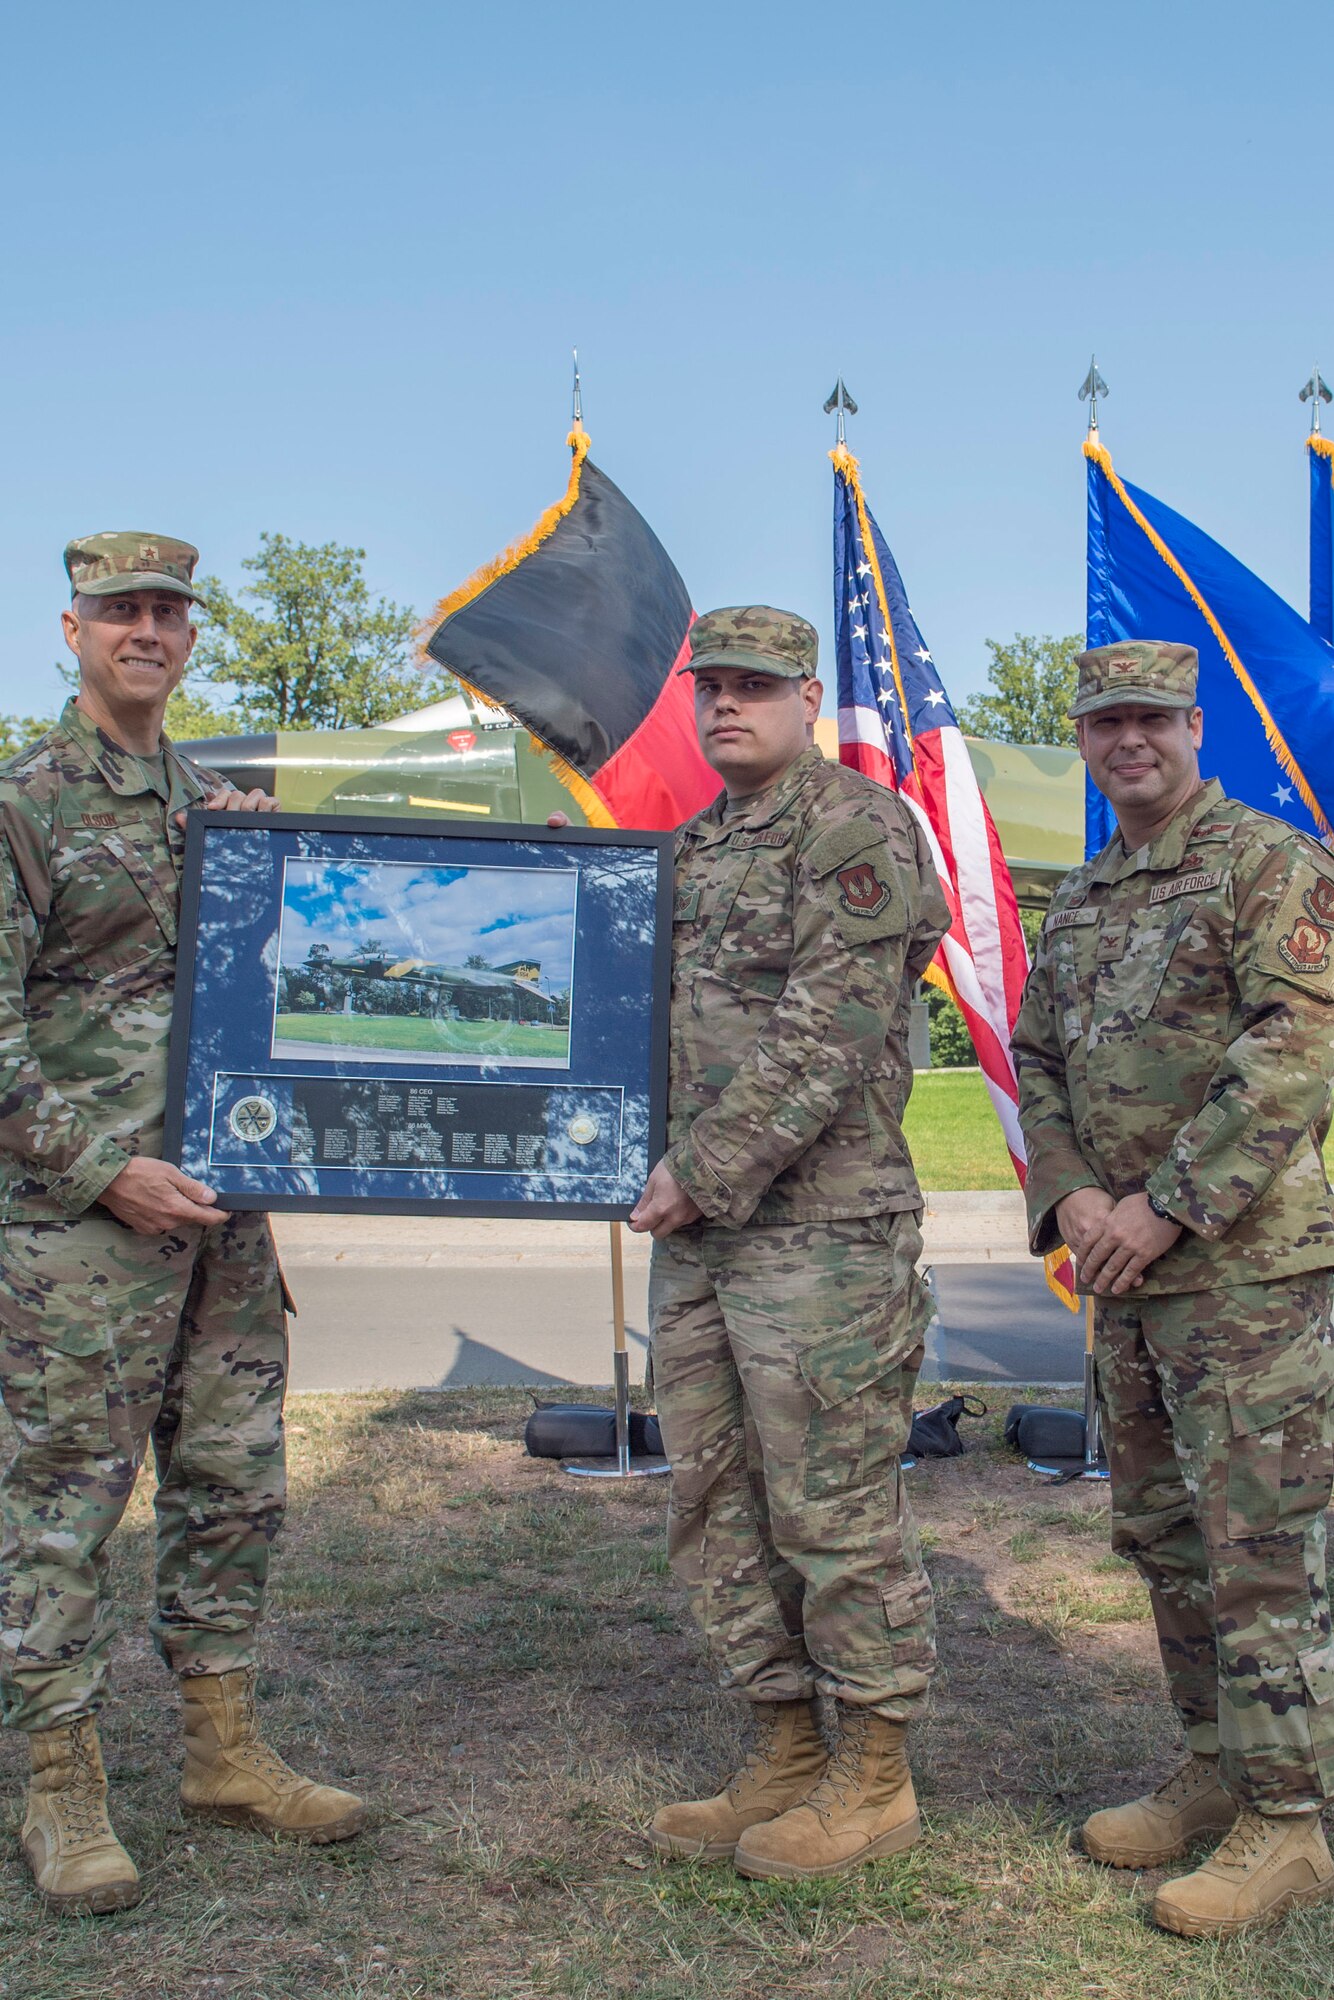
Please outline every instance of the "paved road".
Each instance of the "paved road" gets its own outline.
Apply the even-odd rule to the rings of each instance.
[[[292,1387],[298,1391],[481,1385],[606,1384],[610,1378],[610,1304],[608,1270],[601,1264],[452,1269],[439,1264],[327,1261],[288,1266],[300,1313],[292,1329]],[[1034,1264],[996,1262],[984,1264],[936,1264],[936,1287],[941,1316],[922,1379],[1036,1383],[1077,1381],[1082,1369],[1082,1321],[1055,1302]],[[627,1330],[634,1379],[642,1379],[647,1329],[645,1272],[642,1264],[626,1264]]]

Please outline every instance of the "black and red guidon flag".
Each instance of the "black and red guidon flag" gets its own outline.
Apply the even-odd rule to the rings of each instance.
[[[715,798],[720,783],[699,752],[693,717],[693,681],[677,672],[689,659],[688,633],[694,617],[685,585],[658,538],[622,492],[587,458],[588,438],[578,430],[570,437],[575,456],[568,492],[527,537],[441,602],[426,650],[439,664],[509,711],[591,789],[573,788],[594,822],[649,830],[675,827]]]

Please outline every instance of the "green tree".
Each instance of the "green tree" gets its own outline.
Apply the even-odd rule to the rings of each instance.
[[[5,714],[0,714],[0,761],[8,760],[34,741],[52,726],[53,718],[43,718]]]
[[[442,671],[422,672],[412,662],[414,611],[382,598],[373,600],[362,570],[364,550],[332,543],[316,546],[292,540],[280,533],[263,533],[258,552],[241,563],[256,580],[234,595],[212,577],[201,585],[208,602],[192,669],[192,680],[225,690],[226,708],[240,730],[367,728],[454,692],[456,683]]]
[[[1082,633],[1064,636],[1015,634],[1009,642],[985,641],[992,658],[988,670],[989,692],[969,697],[958,711],[959,726],[968,734],[1008,743],[1074,746],[1076,733],[1065,712],[1073,699],[1077,675],[1075,657],[1085,646]]]
[[[165,733],[175,742],[186,742],[246,732],[247,726],[235,709],[209,700],[188,673],[169,697],[164,720]]]
[[[924,994],[928,1009],[931,1062],[934,1068],[970,1067],[977,1064],[977,1055],[963,1015],[951,996],[935,985],[924,982]],[[1019,918],[1031,960],[1045,915],[1045,910],[1020,909]]]
[[[963,1015],[951,997],[933,984],[926,987],[925,994],[928,1010],[931,1063],[933,1068],[969,1067],[977,1064],[977,1057]]]

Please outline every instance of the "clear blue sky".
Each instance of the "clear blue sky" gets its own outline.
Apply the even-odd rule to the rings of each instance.
[[[0,709],[51,705],[67,536],[122,525],[185,534],[230,584],[263,530],[364,545],[372,586],[421,610],[529,523],[565,486],[570,346],[579,344],[594,457],[646,514],[680,567],[697,607],[759,598],[799,608],[830,633],[830,422],[819,406],[840,370],[862,406],[850,429],[871,497],[952,694],[982,685],[987,635],[1077,628],[1083,619],[1083,411],[1074,396],[1094,347],[1112,390],[1102,429],[1121,473],[1193,516],[1302,608],[1306,604],[1304,414],[1295,393],[1316,360],[1334,380],[1328,223],[1327,70],[1310,52],[1322,9],[1232,0],[829,6],[689,0],[665,7],[272,0],[124,15],[75,0],[56,8],[6,9],[3,129],[3,558],[8,615],[0,657]]]

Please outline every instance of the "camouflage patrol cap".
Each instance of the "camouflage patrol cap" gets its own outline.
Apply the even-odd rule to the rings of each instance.
[[[1196,681],[1200,675],[1200,656],[1193,646],[1174,646],[1161,638],[1125,638],[1114,646],[1093,646],[1075,660],[1081,675],[1067,716],[1091,716],[1100,708],[1120,708],[1123,701],[1144,708],[1194,708],[1196,704]]]
[[[1195,647],[1158,641],[1126,641],[1085,651],[1077,657],[1078,679],[1075,701],[1067,712],[1071,719],[1123,704],[1188,710],[1196,706],[1198,655]]]
[[[719,608],[698,617],[689,634],[692,656],[685,673],[708,667],[734,667],[791,679],[813,679],[817,671],[818,637],[814,628],[799,615],[760,605]]]
[[[108,531],[70,540],[63,555],[73,595],[107,596],[142,590],[162,590],[177,593],[202,604],[203,600],[191,581],[200,554],[194,546],[181,540],[144,531]]]

